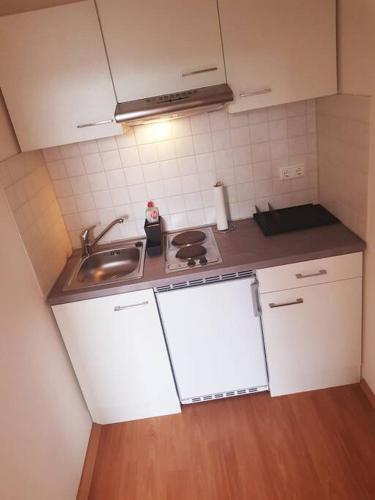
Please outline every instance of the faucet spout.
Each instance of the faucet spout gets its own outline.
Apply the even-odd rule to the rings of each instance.
[[[113,221],[105,228],[103,230],[92,242],[89,246],[94,247],[116,224],[120,224],[125,223],[123,222],[129,218],[126,214],[125,216],[121,217],[118,218]]]
[[[81,233],[82,251],[82,256],[86,257],[92,253],[93,248],[116,224],[121,224],[125,222],[129,218],[127,214],[123,216],[118,218],[114,220],[106,227],[103,230],[94,240],[90,241],[90,232],[95,226],[89,228],[83,229],[85,230]]]

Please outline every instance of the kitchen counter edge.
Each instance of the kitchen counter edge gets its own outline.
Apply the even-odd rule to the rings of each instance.
[[[61,273],[47,298],[48,305],[55,305],[91,299],[185,282],[195,279],[209,278],[221,274],[235,273],[250,270],[254,271],[265,268],[364,251],[366,247],[366,243],[342,224],[327,226],[269,237],[265,237],[252,219],[235,222],[236,230],[232,232],[215,235],[221,254],[223,262],[219,264],[205,268],[201,267],[183,272],[178,272],[167,274],[164,269],[164,255],[157,257],[146,257],[143,277],[140,279],[76,290],[63,291],[63,287],[68,279],[79,256],[79,252],[74,252]],[[114,246],[121,244],[117,242]]]

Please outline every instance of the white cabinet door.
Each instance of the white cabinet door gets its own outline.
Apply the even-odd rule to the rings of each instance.
[[[225,82],[225,75],[219,23],[216,0],[156,0],[152,1],[142,0],[97,0],[98,9],[118,100],[120,102],[132,100],[217,84]]]
[[[122,133],[121,126],[113,122],[116,100],[98,20],[93,0],[9,16],[0,18],[0,83],[16,134],[23,151],[36,149],[113,135]]]
[[[229,112],[236,112],[337,93],[336,63],[335,0],[219,0],[219,8],[228,83],[234,92],[235,100],[229,107]]]
[[[262,320],[269,374],[270,391],[273,396],[359,382],[360,375],[361,351],[361,312],[362,278],[355,278],[335,282],[270,293],[261,294]]]
[[[94,422],[105,424],[181,412],[153,290],[145,290],[130,293],[54,306],[53,310],[87,404]]]

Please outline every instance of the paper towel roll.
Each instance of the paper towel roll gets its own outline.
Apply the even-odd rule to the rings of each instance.
[[[214,191],[214,202],[216,213],[217,230],[227,230],[229,226],[228,225],[226,210],[224,195],[224,187],[222,183],[218,183],[213,187]]]

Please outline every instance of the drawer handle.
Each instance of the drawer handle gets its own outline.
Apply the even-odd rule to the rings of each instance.
[[[112,119],[108,120],[106,120],[90,123],[76,125],[78,129],[90,127],[94,127],[95,126],[109,124],[114,122],[114,120]]]
[[[273,303],[270,303],[269,306],[271,308],[275,308],[289,306],[294,305],[301,304],[305,301],[301,298],[297,298],[295,301],[282,303],[277,304]]]
[[[115,306],[114,308],[114,312],[117,312],[132,308],[148,305],[149,303],[148,301],[144,301],[142,302],[133,304],[122,306]]]
[[[264,87],[266,88],[259,89],[252,91],[244,91],[239,94],[239,97],[243,98],[248,97],[270,93],[272,92],[272,88],[268,87]]]
[[[323,269],[321,270],[320,270],[316,273],[308,274],[304,274],[298,273],[295,275],[297,279],[302,279],[307,278],[320,276],[325,275],[327,274],[327,270]]]
[[[209,67],[207,68],[201,69],[183,73],[182,72],[181,77],[193,76],[194,75],[208,72],[217,71],[218,69],[218,67]]]

